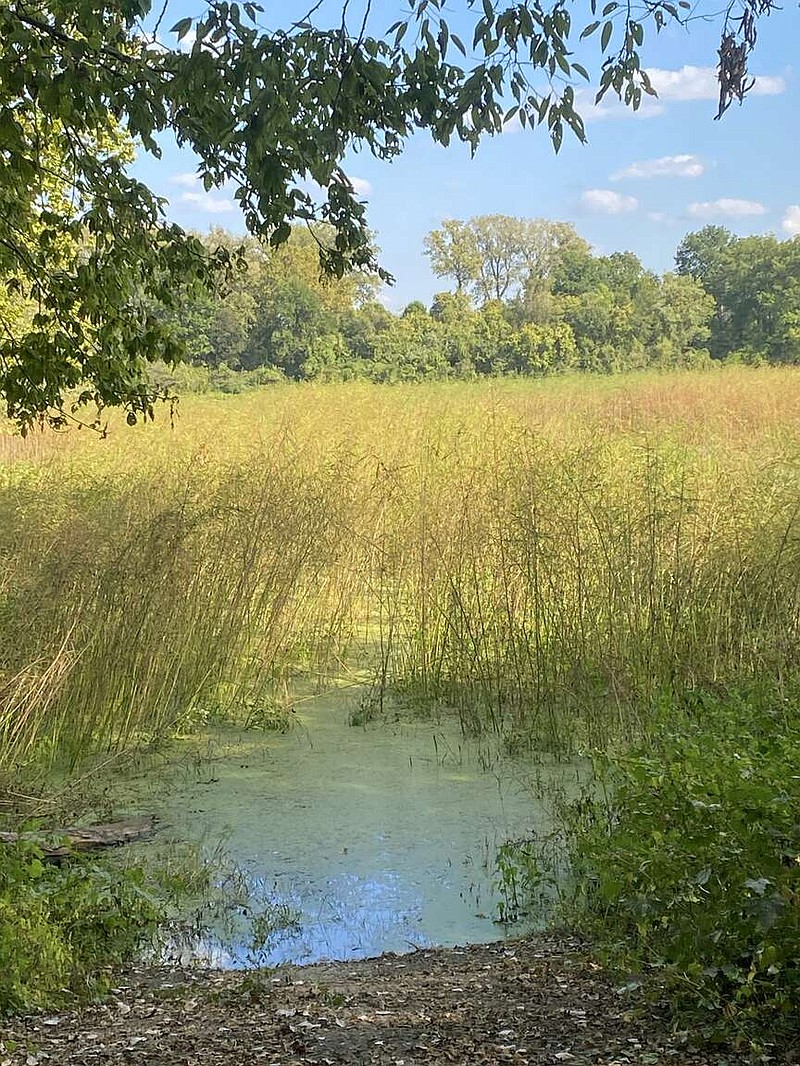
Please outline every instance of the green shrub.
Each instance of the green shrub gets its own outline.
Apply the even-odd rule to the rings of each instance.
[[[81,996],[102,991],[107,967],[129,960],[144,939],[154,931],[160,916],[159,908],[143,887],[143,873],[138,870],[119,871],[99,861],[74,858],[60,867],[44,862],[42,852],[32,844],[26,843],[0,847],[0,1014],[55,1006],[74,995]]]
[[[691,1014],[712,1034],[728,1039],[784,1041],[800,1037],[800,723],[796,706],[760,695],[720,697],[692,696],[678,714],[672,713],[662,735],[648,746],[601,761],[592,792],[563,809],[564,823],[574,880],[565,900],[567,912],[619,964],[636,969],[658,967],[678,1011]]]

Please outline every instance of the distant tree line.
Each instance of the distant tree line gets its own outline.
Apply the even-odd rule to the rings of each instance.
[[[212,294],[187,290],[171,309],[158,311],[186,343],[193,363],[207,368],[211,384],[234,388],[275,380],[343,380],[365,378],[379,382],[503,375],[542,375],[572,370],[610,372],[657,367],[701,366],[711,361],[800,363],[800,238],[782,241],[771,235],[739,238],[720,226],[710,226],[686,236],[676,252],[676,270],[660,276],[646,269],[632,252],[596,255],[570,224],[495,215],[445,223],[426,237],[425,250],[435,274],[452,284],[427,307],[417,300],[393,315],[377,299],[379,279],[359,272],[335,279],[319,276],[318,234],[298,228],[281,248],[269,250],[250,237],[243,242],[245,269],[234,273]],[[202,239],[211,247],[238,248],[242,239],[216,229]]]

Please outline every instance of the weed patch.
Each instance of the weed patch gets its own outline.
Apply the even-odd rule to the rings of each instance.
[[[563,840],[571,866],[571,881],[562,890],[561,915],[585,933],[620,970],[643,971],[668,993],[678,1016],[713,1038],[780,1046],[800,1039],[800,729],[795,703],[772,692],[748,691],[723,696],[697,692],[664,717],[660,730],[647,745],[597,760],[595,781],[579,800],[561,808]],[[537,888],[542,866],[533,865],[532,887]]]
[[[107,990],[109,968],[127,961],[154,931],[161,916],[161,908],[146,889],[142,871],[134,869],[120,871],[105,863],[77,858],[61,866],[43,862],[41,851],[30,843],[19,843],[0,847],[0,1013],[41,1009],[61,1004],[73,997],[83,998]]]

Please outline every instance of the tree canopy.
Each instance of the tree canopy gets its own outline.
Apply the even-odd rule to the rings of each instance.
[[[124,405],[131,420],[151,413],[155,395],[145,372],[147,359],[177,360],[184,347],[167,319],[152,314],[153,303],[168,305],[189,287],[207,288],[237,264],[237,253],[209,249],[166,219],[163,202],[129,173],[132,144],[157,157],[160,135],[167,133],[198,156],[198,174],[207,189],[231,181],[249,232],[277,247],[289,237],[293,221],[323,226],[317,248],[323,270],[339,277],[350,270],[379,271],[362,204],[341,165],[348,151],[357,147],[385,160],[399,154],[413,130],[425,130],[443,146],[455,138],[473,146],[511,121],[546,128],[556,150],[568,128],[582,141],[585,137],[574,86],[584,80],[596,85],[599,98],[611,91],[634,109],[652,89],[641,60],[646,34],[689,16],[687,0],[647,0],[640,5],[590,0],[582,17],[562,0],[530,0],[507,7],[489,0],[461,4],[470,32],[461,39],[447,19],[444,0],[412,0],[387,32],[366,6],[356,18],[344,4],[340,23],[331,27],[314,23],[315,4],[305,18],[271,28],[259,4],[207,0],[200,16],[170,25],[168,6],[151,12],[150,0],[11,0],[0,8],[0,280],[6,292],[0,303],[0,389],[11,415],[24,428],[43,416],[60,425],[81,403]],[[757,19],[772,10],[772,0],[735,0],[719,18],[719,114],[748,91],[747,57],[756,43]],[[576,62],[570,47],[581,37],[597,43],[595,68]],[[163,45],[168,30],[193,44],[182,50]],[[303,180],[311,179],[323,192],[316,200]]]
[[[647,269],[632,251],[597,256],[570,226],[543,220],[482,216],[453,222],[464,232],[488,228],[503,235],[508,260],[523,263],[529,235],[542,229],[568,237],[548,253],[546,272],[523,278],[498,299],[493,290],[468,292],[451,273],[455,291],[437,293],[429,308],[416,299],[397,314],[390,313],[356,274],[337,279],[321,276],[315,267],[313,241],[302,227],[295,227],[288,242],[270,250],[249,239],[244,251],[250,268],[211,294],[186,291],[177,307],[152,309],[155,315],[169,318],[183,337],[193,367],[176,373],[158,366],[157,379],[186,389],[236,391],[280,380],[345,380],[360,378],[378,382],[513,375],[541,376],[571,370],[607,373],[648,368],[709,367],[716,361],[800,363],[800,238],[779,241],[771,235],[737,238],[724,228],[710,227],[685,236],[677,251],[678,272],[659,275]],[[488,276],[495,246],[474,247],[476,277]],[[219,229],[201,239],[211,248],[229,245],[236,239]]]
[[[458,291],[467,291],[479,301],[498,300],[534,291],[546,284],[559,257],[568,248],[578,248],[588,254],[588,245],[575,231],[571,224],[543,219],[524,219],[497,214],[477,217],[464,222],[446,219],[441,228],[430,233],[425,240],[425,251],[430,259],[433,272],[439,277],[453,277]]]
[[[721,226],[708,226],[684,238],[675,256],[679,274],[699,281],[716,302],[708,348],[713,356],[752,363],[761,362],[800,364],[800,237],[781,241],[773,235],[757,235],[740,238]]]

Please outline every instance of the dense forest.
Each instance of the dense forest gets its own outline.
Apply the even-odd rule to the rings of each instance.
[[[369,274],[352,274],[337,280],[319,276],[318,234],[297,227],[289,243],[272,251],[248,237],[240,248],[240,265],[213,294],[185,292],[176,308],[161,312],[187,347],[190,360],[207,372],[176,376],[162,367],[155,371],[159,381],[201,387],[205,383],[228,391],[274,380],[347,380],[360,377],[379,382],[503,375],[541,375],[571,370],[606,372],[705,365],[711,361],[794,364],[800,361],[800,239],[780,241],[771,234],[739,238],[720,225],[687,234],[676,251],[676,271],[657,276],[630,251],[597,256],[570,224],[495,215],[447,222],[426,237],[425,248],[435,274],[453,287],[436,295],[429,308],[417,300],[395,315],[378,300],[380,280]],[[209,248],[239,249],[242,239],[217,228],[202,239]]]

